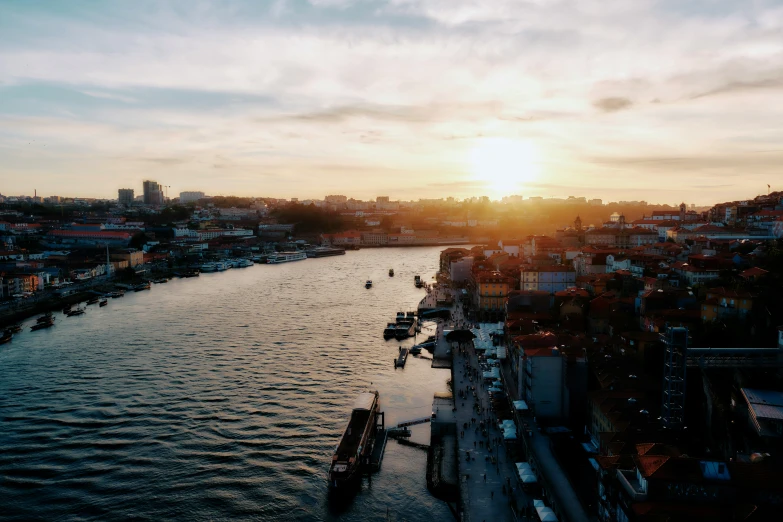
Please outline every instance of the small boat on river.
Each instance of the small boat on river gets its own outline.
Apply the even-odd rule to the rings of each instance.
[[[365,288],[369,289],[370,288],[371,288],[373,284],[371,280],[367,280],[365,284]]]
[[[99,302],[99,307],[102,307],[107,306],[108,301],[106,300],[108,299],[104,299],[100,301]]]
[[[389,269],[389,275],[390,277],[394,277],[395,274],[393,269]]]
[[[31,330],[34,331],[49,328],[55,325],[53,321],[48,321],[50,322],[41,322],[37,323],[31,327]]]

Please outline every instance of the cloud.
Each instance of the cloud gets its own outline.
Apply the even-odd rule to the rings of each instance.
[[[593,106],[604,112],[614,112],[630,108],[633,104],[633,102],[627,98],[621,97],[609,97],[596,100],[593,102]]]
[[[755,176],[769,176],[770,160],[753,159],[748,150],[767,149],[783,141],[780,103],[783,18],[777,2],[697,2],[685,8],[674,2],[611,0],[328,0],[267,2],[200,0],[196,6],[140,0],[131,7],[118,2],[63,10],[9,7],[0,21],[0,147],[7,151],[40,136],[53,151],[35,162],[40,185],[64,192],[61,172],[80,173],[77,179],[96,177],[107,170],[168,179],[167,185],[202,183],[206,191],[229,190],[257,193],[259,172],[275,172],[262,185],[269,195],[320,190],[314,179],[328,171],[332,186],[370,196],[374,186],[383,187],[390,168],[406,190],[423,190],[431,184],[466,195],[478,187],[451,183],[471,175],[466,159],[476,137],[491,136],[527,141],[539,152],[549,185],[536,188],[555,194],[576,186],[598,190],[613,182],[600,174],[608,168],[626,180],[627,199],[644,199],[645,176],[655,175],[655,183],[677,185],[692,171],[751,180]],[[17,191],[24,190],[30,157],[19,154],[13,168],[0,166],[0,175]],[[99,184],[85,182],[81,189],[96,192]]]

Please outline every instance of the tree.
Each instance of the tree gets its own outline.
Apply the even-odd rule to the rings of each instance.
[[[138,249],[142,249],[147,242],[146,235],[142,232],[137,232],[131,239],[129,245],[130,247]]]

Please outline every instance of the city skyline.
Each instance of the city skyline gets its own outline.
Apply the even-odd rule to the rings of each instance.
[[[82,3],[17,4],[0,7],[5,44],[0,53],[0,170],[5,194],[42,193],[113,199],[119,186],[140,189],[142,179],[162,180],[171,195],[190,190],[226,195],[313,199],[336,193],[369,200],[380,194],[403,200],[437,197],[567,196],[676,203],[684,192],[698,206],[762,194],[775,180],[783,152],[775,147],[783,138],[779,105],[775,103],[783,83],[775,64],[783,51],[779,37],[783,16],[772,1],[738,6],[728,2],[662,3],[592,2],[491,2],[424,0],[359,1],[341,0],[281,1],[270,2],[137,3],[132,6]]]

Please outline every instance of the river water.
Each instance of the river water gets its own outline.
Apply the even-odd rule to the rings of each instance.
[[[92,305],[85,316],[68,318],[58,313],[55,327],[31,333],[32,319],[10,344],[0,346],[0,518],[7,520],[278,520],[445,520],[452,517],[446,505],[430,496],[425,485],[426,452],[389,441],[381,472],[364,481],[355,498],[339,501],[328,498],[326,475],[331,454],[343,431],[357,393],[378,388],[388,424],[429,415],[434,392],[447,391],[448,371],[431,369],[429,360],[410,357],[404,370],[392,367],[399,343],[382,339],[382,330],[398,310],[414,310],[425,291],[413,287],[414,274],[429,280],[437,270],[439,248],[364,249],[341,256],[276,265],[259,265],[154,285],[150,291],[127,294],[102,308]],[[414,427],[414,441],[429,442],[429,424]],[[375,281],[372,289],[363,288],[366,278]]]

